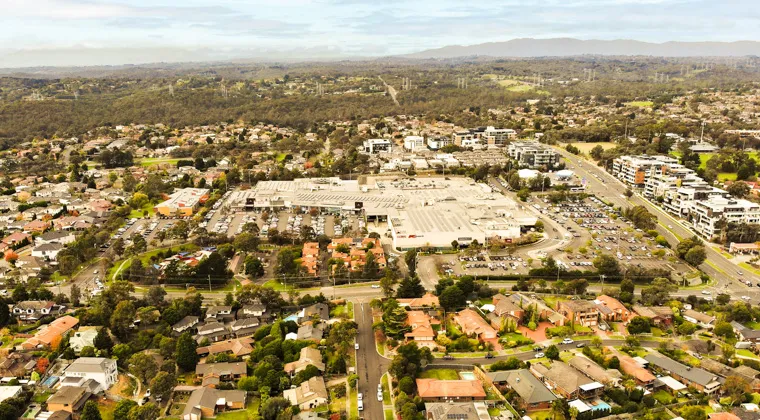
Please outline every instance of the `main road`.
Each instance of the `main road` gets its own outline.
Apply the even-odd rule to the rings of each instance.
[[[616,206],[623,208],[639,205],[643,206],[651,213],[657,216],[659,222],[657,228],[658,233],[662,235],[674,246],[682,240],[696,235],[692,230],[683,225],[679,219],[637,194],[627,199],[625,193],[628,188],[625,184],[594,163],[572,154],[561,148],[554,148],[568,161],[567,168],[574,171],[585,179],[587,190]],[[699,268],[715,280],[714,290],[718,292],[741,296],[748,296],[755,300],[760,299],[760,289],[748,286],[737,279],[749,280],[753,284],[760,284],[760,277],[751,272],[744,272],[720,253],[707,244],[706,249],[707,260]]]

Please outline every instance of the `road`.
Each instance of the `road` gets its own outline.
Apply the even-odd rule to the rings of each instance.
[[[359,414],[367,420],[384,420],[383,402],[377,400],[377,388],[381,381],[381,377],[388,369],[390,364],[389,360],[379,355],[376,349],[372,326],[373,320],[371,306],[367,303],[355,303],[355,317],[358,324],[357,341],[359,348],[357,352],[357,371],[359,378],[359,392],[363,393],[364,412]]]
[[[681,224],[679,220],[662,209],[637,194],[627,200],[625,193],[628,187],[615,177],[593,163],[572,154],[561,148],[555,148],[569,163],[566,168],[575,171],[577,175],[586,179],[588,191],[597,194],[602,198],[612,203],[623,208],[639,205],[645,206],[652,214],[656,215],[659,221],[657,228],[658,232],[668,240],[674,248],[679,242],[679,238],[688,238],[694,236],[694,232]],[[760,278],[753,273],[744,271],[710,246],[706,246],[707,261],[698,268],[717,281],[712,289],[718,292],[741,296],[748,296],[755,300],[760,299],[760,289],[748,287],[736,279],[740,278],[751,281],[754,285],[760,283]],[[584,163],[578,164],[579,160]]]
[[[381,81],[384,85],[391,97],[395,104],[395,105],[400,106],[400,105],[397,99],[397,93],[394,87],[386,83],[382,77],[378,76]]]

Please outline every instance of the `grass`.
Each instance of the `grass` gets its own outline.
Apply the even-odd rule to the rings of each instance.
[[[180,159],[174,158],[144,158],[137,161],[141,166],[146,167],[162,164],[167,164],[176,165]]]
[[[47,401],[51,394],[50,392],[44,392],[36,394],[32,397],[33,402],[41,404]]]
[[[589,154],[591,150],[597,146],[601,146],[605,150],[607,150],[615,147],[618,145],[616,143],[608,142],[596,142],[592,143],[580,142],[570,143],[573,146],[579,149],[582,154]]]
[[[752,396],[752,400],[751,402],[755,404],[760,404],[760,393],[752,393],[751,396]]]
[[[116,407],[116,403],[109,400],[105,400],[98,403],[98,410],[100,413],[102,420],[114,420],[114,412]]]
[[[736,349],[736,355],[756,360],[760,360],[760,358],[749,350],[747,349]]]
[[[660,404],[665,405],[670,404],[673,398],[671,394],[666,391],[662,389],[653,394],[653,396]]]
[[[552,419],[553,417],[550,410],[544,410],[540,411],[536,411],[531,413],[528,413],[528,416],[533,420],[541,420]]]
[[[651,101],[630,101],[632,102],[627,102],[623,104],[626,106],[636,107],[643,108],[649,108],[653,106],[653,102]]]
[[[357,402],[358,398],[358,393],[355,388],[351,388],[349,395],[349,403],[350,407],[349,412],[349,418],[353,419],[359,417],[358,404]]]
[[[458,374],[456,370],[450,369],[430,369],[423,372],[418,376],[421,378],[429,379],[448,380],[456,380],[460,379]]]
[[[756,274],[760,275],[760,270],[757,269],[748,264],[743,262],[738,264],[739,266]]]
[[[752,329],[760,329],[760,322],[752,321],[744,323],[744,325]]]
[[[271,288],[279,292],[286,292],[291,289],[287,286],[282,284],[279,280],[273,279],[271,279],[264,283],[263,286]]]
[[[334,392],[330,392],[330,400],[329,404],[331,412],[343,412],[346,408],[346,397],[336,398]],[[345,388],[345,383],[335,387],[336,388],[342,387]]]
[[[651,333],[652,333],[654,337],[661,337],[665,334],[664,333],[661,329],[654,327],[651,328]]]
[[[731,181],[735,181],[737,178],[737,173],[719,173],[717,177],[719,182]]]
[[[216,417],[217,420],[256,420],[260,419],[259,412],[260,399],[253,399],[246,408],[242,410],[230,411],[218,414]]]
[[[385,344],[380,342],[376,341],[376,348],[379,355],[383,356],[385,355]]]
[[[148,212],[149,217],[153,217],[155,213],[154,209],[154,205],[150,203],[146,203],[141,209],[132,209],[128,217],[130,219],[139,219],[144,217],[145,212]]]
[[[388,375],[384,374],[381,379],[383,394],[383,400],[384,404],[391,404],[390,390],[388,380]]]

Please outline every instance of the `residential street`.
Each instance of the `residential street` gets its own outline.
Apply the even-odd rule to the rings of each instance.
[[[384,420],[383,402],[377,400],[377,391],[383,374],[389,369],[390,361],[377,353],[372,326],[372,309],[368,303],[356,303],[354,307],[356,321],[359,327],[357,337],[359,348],[357,352],[357,371],[359,378],[359,392],[363,393],[364,411],[359,414],[367,420]]]

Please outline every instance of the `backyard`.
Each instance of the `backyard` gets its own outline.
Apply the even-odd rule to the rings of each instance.
[[[452,369],[430,369],[422,372],[419,376],[421,378],[428,379],[451,380],[456,380],[460,379],[459,375],[457,371]]]

